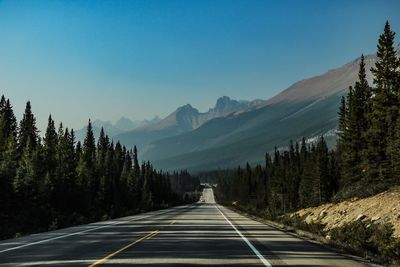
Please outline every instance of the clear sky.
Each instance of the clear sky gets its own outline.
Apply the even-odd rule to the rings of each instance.
[[[49,113],[69,127],[81,128],[88,118],[107,120],[115,120],[124,115],[132,119],[150,118],[156,115],[164,116],[179,106],[189,103],[203,112],[213,105],[218,97],[225,95],[238,99],[269,98],[298,80],[317,75],[346,63],[363,53],[367,54],[375,52],[377,40],[386,20],[390,21],[393,30],[400,34],[400,1],[337,0],[291,1],[222,0],[140,1],[34,1],[0,1],[0,92],[10,98],[20,119],[26,100],[31,100],[40,128],[44,128]]]

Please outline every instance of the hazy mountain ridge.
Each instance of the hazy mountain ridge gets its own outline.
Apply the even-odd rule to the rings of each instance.
[[[114,123],[107,121],[103,121],[99,119],[92,121],[92,126],[94,134],[96,138],[98,137],[102,127],[108,136],[112,137],[121,133],[132,130],[139,127],[156,123],[161,119],[157,116],[150,120],[135,120],[133,121],[126,117],[122,117]],[[79,141],[83,141],[86,135],[87,130],[87,126],[83,127],[75,132],[76,138]]]
[[[233,167],[246,161],[255,162],[261,162],[266,151],[271,151],[275,146],[285,147],[290,139],[299,140],[304,136],[311,141],[321,134],[327,134],[328,143],[334,146],[335,138],[334,132],[337,126],[337,114],[340,98],[357,79],[360,57],[338,68],[330,70],[323,74],[296,82],[285,90],[268,100],[238,101],[225,96],[218,99],[214,107],[203,114],[189,104],[180,107],[169,115],[156,123],[138,127],[130,131],[116,134],[113,139],[119,140],[128,147],[138,145],[142,158],[153,161],[156,167],[166,169],[183,169],[198,170],[222,167]],[[376,61],[376,55],[366,55],[365,59],[367,74],[367,79],[371,85],[373,76],[370,71]]]
[[[290,139],[297,140],[303,136],[310,139],[322,134],[329,133],[328,140],[333,146],[335,142],[335,136],[331,134],[337,126],[337,114],[340,98],[357,79],[360,60],[360,57],[349,63],[320,75],[299,81],[277,95],[266,101],[262,101],[253,107],[232,113],[225,116],[208,121],[196,129],[181,135],[155,141],[143,151],[143,158],[152,160],[157,167],[166,169],[185,168],[192,170],[201,170],[205,168],[232,167],[247,161],[254,162],[262,162],[265,152],[270,151],[276,146],[286,146]],[[368,81],[372,84],[372,76],[370,69],[376,61],[376,55],[369,55],[365,57]]]
[[[135,145],[141,148],[142,152],[149,148],[148,144],[156,141],[162,139],[180,135],[195,130],[207,122],[213,119],[229,115],[231,113],[246,109],[259,104],[261,100],[247,101],[241,101],[233,100],[226,96],[224,96],[218,99],[214,107],[203,113],[200,112],[189,104],[187,104],[178,108],[168,116],[156,123],[150,125],[139,127],[130,131],[118,134],[114,137],[130,148]]]

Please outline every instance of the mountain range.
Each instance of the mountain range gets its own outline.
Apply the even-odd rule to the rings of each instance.
[[[200,171],[204,169],[234,167],[247,161],[254,163],[264,161],[265,153],[273,150],[275,146],[281,147],[286,146],[291,139],[300,140],[303,136],[311,140],[317,136],[325,134],[331,144],[335,144],[335,130],[337,126],[337,114],[340,98],[357,79],[360,59],[358,58],[349,63],[320,75],[297,82],[271,99],[264,101],[257,101],[256,104],[241,108],[205,122],[198,127],[181,134],[159,139],[152,142],[142,149],[142,158],[152,161],[158,168],[167,169],[188,169],[192,171]],[[376,58],[373,54],[365,57],[366,66],[368,70],[374,65]],[[372,76],[369,70],[367,76],[370,83],[372,82]]]
[[[273,151],[274,147],[285,147],[290,140],[299,141],[303,136],[311,142],[319,136],[324,135],[331,146],[335,145],[338,115],[337,115],[340,98],[347,93],[349,86],[354,85],[358,74],[360,57],[348,63],[320,75],[299,81],[277,95],[267,100],[237,101],[225,96],[218,99],[214,107],[203,114],[189,104],[180,107],[165,118],[136,126],[127,123],[125,129],[117,123],[112,125],[105,123],[108,134],[128,147],[135,145],[139,148],[141,159],[152,161],[157,168],[166,170],[187,169],[191,171],[199,171],[209,169],[234,167],[247,161],[251,163],[259,163],[264,161],[265,153]],[[377,59],[375,55],[367,55],[365,59],[368,81],[372,85],[372,75],[370,71]]]
[[[233,100],[226,96],[225,96],[218,99],[214,107],[203,113],[200,112],[189,104],[180,107],[163,119],[155,123],[141,126],[129,131],[118,134],[114,136],[114,139],[118,140],[128,147],[137,146],[143,155],[146,150],[152,148],[152,143],[169,137],[179,136],[197,129],[207,122],[213,119],[225,116],[233,112],[254,107],[262,102],[262,100],[246,101],[241,101]]]
[[[98,119],[92,122],[92,126],[95,137],[98,137],[102,127],[106,133],[111,137],[112,137],[121,133],[129,131],[142,126],[149,125],[156,123],[161,120],[157,116],[150,120],[135,120],[133,121],[126,117],[122,117],[114,123],[107,121],[103,121]],[[75,132],[77,140],[82,142],[86,135],[87,130],[87,125]]]

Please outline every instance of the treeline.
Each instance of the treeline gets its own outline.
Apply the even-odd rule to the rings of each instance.
[[[0,103],[0,239],[17,235],[52,229],[151,210],[194,201],[196,196],[185,193],[197,190],[200,184],[198,179],[185,172],[171,174],[155,170],[149,162],[139,164],[136,147],[132,150],[128,150],[118,142],[114,143],[102,130],[96,144],[90,121],[88,125],[86,137],[83,143],[75,141],[74,131],[64,127],[61,123],[57,130],[53,119],[49,116],[47,129],[43,138],[39,136],[35,117],[28,101],[22,120],[18,124],[9,100],[2,96]]]
[[[278,214],[295,210],[301,208],[319,204],[327,201],[337,192],[339,175],[336,155],[334,151],[329,151],[326,142],[322,136],[316,145],[312,144],[306,144],[304,137],[301,144],[290,142],[289,150],[281,151],[276,148],[272,158],[267,152],[265,166],[258,165],[253,169],[248,163],[245,168],[239,167],[232,176],[219,179],[216,191],[217,200],[222,203],[234,204],[244,206],[249,209],[255,210],[262,210],[266,212],[268,217],[274,217]]]
[[[306,144],[304,137],[301,144],[291,142],[287,151],[281,151],[276,148],[273,157],[267,154],[265,166],[258,165],[252,169],[247,163],[246,169],[238,168],[234,175],[225,178],[221,173],[216,190],[217,200],[223,203],[235,204],[250,210],[265,211],[267,216],[271,217],[301,208],[318,205],[330,201],[355,196],[364,196],[376,193],[396,184],[400,184],[400,60],[397,55],[394,44],[395,33],[391,31],[388,21],[379,39],[376,65],[370,70],[374,76],[373,87],[369,86],[366,76],[364,57],[362,55],[358,77],[358,81],[350,88],[347,96],[342,98],[339,113],[338,139],[336,150],[329,151],[324,138],[320,137],[316,144]]]

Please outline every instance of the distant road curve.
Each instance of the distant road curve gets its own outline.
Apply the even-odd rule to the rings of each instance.
[[[357,261],[331,251],[317,244],[311,243],[247,218],[215,203],[212,189],[206,188],[203,193],[204,203],[182,206],[108,221],[85,225],[8,240],[0,241],[0,266],[160,266],[343,266],[368,266],[366,262]]]

